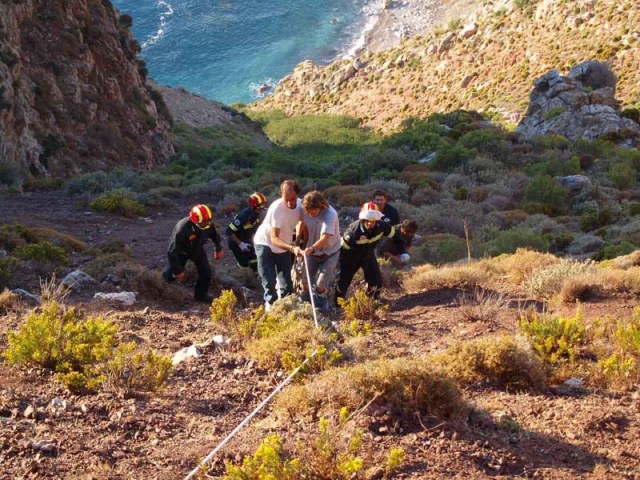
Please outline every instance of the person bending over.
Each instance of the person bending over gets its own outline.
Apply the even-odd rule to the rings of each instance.
[[[255,273],[257,270],[257,260],[253,243],[253,237],[260,223],[260,214],[267,206],[266,198],[261,192],[255,192],[249,196],[246,207],[236,214],[226,230],[226,234],[228,239],[228,246],[236,258],[238,266],[245,268],[251,268]]]

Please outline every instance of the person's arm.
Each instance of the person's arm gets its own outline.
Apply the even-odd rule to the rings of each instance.
[[[306,248],[303,255],[312,255],[315,251],[324,249],[329,244],[332,234],[328,233],[323,233],[318,240],[311,245]]]
[[[295,255],[299,255],[300,249],[293,244],[284,242],[279,236],[280,231],[280,227],[272,227],[270,231],[270,237],[272,245],[295,254]]]

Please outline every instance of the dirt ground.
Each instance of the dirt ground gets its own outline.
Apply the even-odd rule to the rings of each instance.
[[[112,393],[74,396],[53,381],[49,372],[36,368],[15,368],[0,362],[0,479],[182,479],[284,379],[283,372],[264,371],[230,345],[222,348],[204,347],[202,356],[179,363],[166,389],[159,394],[123,399]],[[523,394],[476,385],[464,392],[476,409],[463,421],[451,422],[422,417],[398,419],[378,410],[364,411],[359,422],[365,430],[364,445],[369,456],[383,463],[383,453],[391,447],[403,447],[407,458],[394,479],[468,478],[621,479],[640,478],[640,402],[637,390],[622,393],[552,385],[540,394]],[[167,238],[176,221],[187,213],[188,204],[150,213],[145,219],[130,219],[88,211],[60,192],[9,193],[0,191],[0,224],[17,222],[32,226],[47,226],[96,246],[107,237],[128,243],[135,258],[151,269],[160,270],[164,267]],[[389,319],[374,326],[369,345],[391,357],[441,351],[457,341],[514,332],[518,306],[529,300],[511,293],[504,307],[492,322],[466,322],[460,314],[457,290],[440,290],[409,294],[394,288],[383,295],[390,305]],[[106,314],[120,326],[121,335],[169,355],[195,342],[200,344],[220,333],[212,326],[207,306],[190,303],[183,309],[139,300],[131,308],[73,295],[67,299],[91,313]],[[221,478],[224,460],[240,460],[244,454],[252,453],[265,435],[276,431],[290,443],[309,434],[310,428],[303,420],[281,425],[268,417],[268,407],[212,460],[207,478]],[[581,304],[585,318],[629,316],[638,302],[630,297]],[[0,317],[0,352],[7,347],[6,331],[15,329],[24,319],[27,307]],[[233,270],[232,253],[228,251],[216,270],[222,272]],[[519,428],[506,429],[495,418],[511,418]],[[221,233],[230,219],[218,219],[218,229]],[[189,292],[191,285],[175,286]],[[81,254],[73,260],[80,265]]]

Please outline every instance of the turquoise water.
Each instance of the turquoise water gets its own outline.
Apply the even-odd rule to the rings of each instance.
[[[141,57],[146,61],[150,76],[157,82],[174,87],[183,87],[199,95],[225,103],[248,102],[260,97],[259,88],[264,85],[273,86],[281,78],[289,74],[298,63],[309,58],[321,64],[349,54],[361,41],[363,33],[375,20],[376,8],[371,0],[113,0],[114,6],[122,12],[131,15],[134,21],[132,31],[142,47]]]

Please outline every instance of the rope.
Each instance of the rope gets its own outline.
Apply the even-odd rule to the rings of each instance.
[[[318,353],[317,349],[308,357],[282,382],[246,417],[224,439],[183,479],[188,480],[194,477],[203,466],[210,462],[213,457],[258,413],[263,407],[269,403],[271,399],[285,387],[302,368],[306,364]],[[304,261],[307,280],[307,285],[311,301],[315,327],[317,330],[319,328],[309,272],[307,261],[307,255],[304,255]]]
[[[310,356],[306,358],[302,364],[298,367],[282,382],[274,389],[270,395],[266,398],[230,433],[202,460],[200,464],[187,475],[184,480],[190,480],[199,471],[201,467],[208,463],[247,423],[285,386],[291,381],[291,380],[306,363],[318,353],[317,348]]]
[[[310,298],[312,309],[315,326],[317,330],[319,327],[317,316],[315,302],[311,282],[309,271],[308,262],[308,257],[305,253],[303,256],[307,281],[307,286]]]

